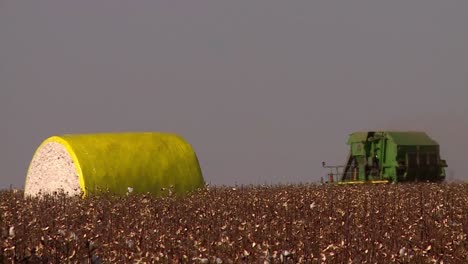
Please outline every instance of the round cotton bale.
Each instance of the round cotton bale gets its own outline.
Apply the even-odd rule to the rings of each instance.
[[[149,132],[128,133],[69,134],[49,137],[40,144],[33,156],[27,174],[25,184],[25,196],[35,196],[63,192],[71,196],[76,195],[86,196],[92,193],[107,192],[120,195],[131,193],[149,193],[159,195],[166,195],[171,192],[176,195],[184,194],[204,186],[204,181],[198,159],[191,145],[178,135],[169,133]]]

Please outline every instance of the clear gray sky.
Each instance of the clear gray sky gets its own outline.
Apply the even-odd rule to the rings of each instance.
[[[349,133],[357,130],[394,129],[424,130],[441,144],[442,154],[449,164],[449,173],[460,179],[467,179],[468,149],[468,1],[432,0],[397,1],[291,1],[269,0],[247,1],[88,1],[26,1],[0,0],[0,187],[13,186],[22,187],[29,163],[35,150],[42,140],[54,134],[69,133],[152,130],[179,133],[193,145],[200,160],[205,179],[213,184],[292,183],[316,181],[327,172],[321,168],[321,161],[343,163],[348,151],[345,143]]]

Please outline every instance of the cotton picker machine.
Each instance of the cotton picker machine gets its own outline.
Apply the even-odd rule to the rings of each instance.
[[[383,183],[414,182],[443,182],[445,179],[445,169],[447,165],[446,161],[440,158],[439,144],[425,133],[421,132],[385,131],[380,131],[376,132],[357,132],[350,134],[347,143],[350,149],[346,164],[337,166],[329,166],[322,162],[322,167],[330,169],[327,181],[328,183],[349,184],[372,183],[372,184]]]

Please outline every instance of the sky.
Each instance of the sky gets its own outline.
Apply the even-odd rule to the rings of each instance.
[[[33,1],[0,0],[0,187],[23,187],[28,166],[37,147],[47,137],[57,134],[132,131],[160,131],[178,133],[192,145],[198,157],[206,181],[214,185],[304,183],[317,181],[328,172],[321,167],[322,160],[332,164],[343,164],[348,153],[347,138],[354,131],[381,130],[424,130],[440,144],[442,158],[447,160],[449,177],[467,180],[468,120],[468,1],[437,0],[389,1],[291,1],[269,0],[245,1],[125,1],[121,0]]]

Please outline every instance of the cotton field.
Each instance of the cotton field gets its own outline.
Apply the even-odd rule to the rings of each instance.
[[[0,263],[15,263],[21,261],[25,263],[392,263],[468,263],[468,184],[420,184],[393,185],[355,185],[351,186],[303,185],[208,187],[184,197],[172,197],[158,198],[147,195],[134,195],[130,192],[125,196],[116,196],[109,194],[94,196],[85,199],[68,197],[60,194],[43,198],[24,198],[21,191],[7,190],[0,192],[0,226],[1,230]]]

